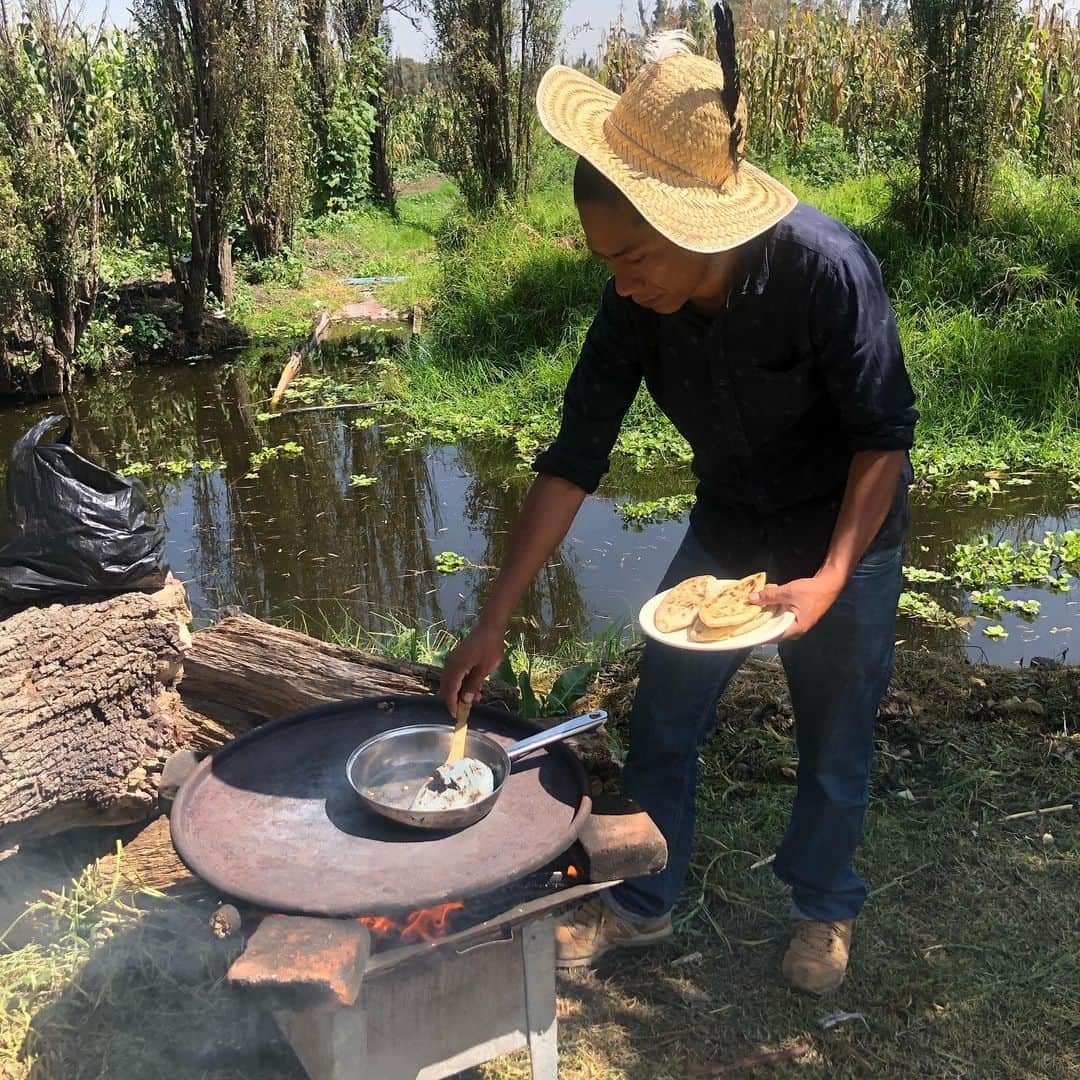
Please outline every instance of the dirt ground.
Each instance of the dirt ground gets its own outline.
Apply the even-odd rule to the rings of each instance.
[[[751,661],[722,703],[718,730],[702,750],[698,832],[690,881],[676,914],[677,939],[670,946],[607,958],[597,970],[560,978],[560,1075],[566,1080],[684,1077],[692,1066],[724,1064],[778,1050],[802,1050],[802,1054],[723,1076],[1064,1078],[1080,1074],[1080,926],[1076,917],[1080,784],[1080,669],[1005,671],[906,652],[882,709],[866,839],[857,862],[871,889],[870,901],[856,928],[851,974],[839,992],[821,1000],[789,992],[778,973],[786,936],[787,896],[765,863],[783,829],[793,792],[793,724],[782,675],[772,662]],[[43,900],[32,943],[0,955],[0,1076],[38,1080],[150,1077],[299,1080],[304,1074],[268,1026],[221,983],[229,952],[207,940],[205,907],[143,896],[138,908],[90,875]],[[603,674],[595,696],[614,716],[611,741],[617,755],[634,681],[634,653]],[[469,1073],[470,1080],[515,1080],[529,1076],[527,1057],[521,1053]],[[840,1011],[858,1014],[826,1030],[821,1021]],[[612,781],[611,760],[599,773]]]

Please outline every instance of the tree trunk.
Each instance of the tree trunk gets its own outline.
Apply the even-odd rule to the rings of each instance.
[[[70,386],[71,376],[69,359],[55,344],[52,336],[46,335],[41,342],[41,370],[42,392],[47,396],[56,396],[66,393]]]
[[[175,691],[190,619],[181,583],[172,579],[155,593],[134,592],[91,603],[55,604],[25,609],[0,622],[0,744],[4,749],[0,773],[0,849],[79,825],[126,823],[146,818],[157,806],[156,772],[175,749],[189,744],[199,721],[182,706]]]
[[[373,91],[369,99],[375,110],[376,118],[370,141],[369,154],[371,192],[374,201],[389,211],[391,215],[397,217],[396,196],[393,176],[388,159],[387,134],[390,117],[388,101],[388,87],[387,70],[384,62],[380,75],[380,90]]]
[[[201,335],[206,299],[208,268],[208,245],[209,229],[205,214],[200,208],[198,193],[199,178],[196,174],[191,178],[188,196],[188,217],[190,229],[191,251],[189,260],[177,259],[173,266],[173,276],[179,292],[182,305],[182,325],[189,338],[196,342]]]
[[[168,816],[162,815],[153,820],[122,848],[119,854],[112,854],[98,860],[98,870],[105,881],[118,876],[128,887],[135,889],[146,888],[169,892],[174,895],[181,893],[200,892],[210,889],[191,873],[178,857],[172,844]]]
[[[274,257],[280,254],[284,244],[291,242],[291,235],[287,235],[280,216],[269,212],[257,213],[248,201],[244,201],[242,212],[247,235],[257,259],[262,260]]]
[[[258,724],[272,717],[289,714],[345,698],[390,694],[433,694],[439,687],[441,668],[383,657],[316,640],[302,633],[270,625],[242,614],[228,617],[197,634],[185,657],[181,698],[189,708],[235,727]],[[485,685],[485,701],[516,702],[516,691],[497,683]]]
[[[49,293],[50,323],[51,332],[42,349],[42,375],[44,392],[50,396],[65,393],[70,387],[71,371],[77,340],[75,283],[63,267],[64,257],[67,253],[64,233],[51,222],[46,225],[47,242],[56,245],[50,267],[46,270]]]
[[[328,0],[306,0],[303,6],[303,29],[311,71],[311,83],[314,100],[310,119],[317,141],[319,161],[325,160],[328,144],[328,116],[334,104],[335,86],[333,62],[328,30]]]
[[[506,32],[502,3],[494,3],[487,6],[483,41],[486,54],[485,77],[479,89],[479,118],[478,129],[481,139],[478,164],[481,170],[481,201],[484,208],[493,207],[500,194],[509,196],[513,195],[514,175],[510,130],[510,100]]]
[[[227,231],[227,225],[217,220],[212,228],[208,276],[208,284],[223,306],[227,308],[232,306],[235,296],[235,285],[234,270],[231,250],[232,240]]]
[[[158,790],[164,762],[179,748],[207,752],[268,719],[348,697],[411,693],[430,695],[437,690],[441,673],[438,668],[377,656],[333,645],[241,615],[232,616],[190,638],[183,586],[172,578],[157,593],[132,592],[89,603],[53,604],[25,609],[0,623],[0,850],[79,826],[125,824],[144,820],[158,813]],[[485,688],[485,699],[514,704],[515,690],[496,683]]]
[[[179,260],[173,266],[173,276],[179,293],[182,306],[181,325],[189,337],[194,341],[201,335],[206,295],[206,265],[204,260],[193,257],[189,261]]]

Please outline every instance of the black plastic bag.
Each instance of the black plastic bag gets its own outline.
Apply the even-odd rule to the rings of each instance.
[[[21,606],[61,595],[113,592],[156,586],[163,582],[168,569],[163,559],[164,527],[151,512],[142,482],[116,475],[83,458],[69,444],[72,423],[64,416],[49,416],[25,433],[15,444],[6,479],[7,522],[0,554],[0,604]],[[54,443],[39,444],[41,439],[56,427],[63,427]]]

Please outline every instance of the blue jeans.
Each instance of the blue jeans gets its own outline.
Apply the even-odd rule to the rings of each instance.
[[[902,547],[865,555],[834,605],[805,636],[781,643],[778,650],[787,676],[794,711],[799,759],[796,794],[790,820],[772,866],[778,877],[792,887],[792,901],[800,916],[827,922],[856,917],[866,899],[866,886],[852,867],[852,857],[862,837],[877,710],[892,672],[895,614],[902,581]],[[748,651],[707,653],[676,649],[651,640],[647,643],[631,716],[629,753],[623,776],[623,790],[649,813],[668,841],[668,865],[660,874],[628,880],[610,891],[609,899],[616,912],[638,919],[656,919],[672,910],[687,877],[693,835],[699,745],[715,730],[718,701],[730,679],[748,655]],[[662,590],[685,578],[705,573],[731,577],[689,529],[660,586]]]

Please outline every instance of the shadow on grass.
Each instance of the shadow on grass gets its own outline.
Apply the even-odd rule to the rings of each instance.
[[[85,964],[69,974],[58,997],[35,1011],[22,1044],[21,1059],[28,1064],[28,1080],[88,1080],[106,1077],[139,1080],[212,1078],[216,1080],[303,1080],[305,1075],[267,1015],[258,1012],[222,981],[231,958],[226,946],[214,940],[207,927],[208,906],[165,900],[135,920],[116,921],[116,932],[110,934],[110,919],[103,914]]]
[[[576,332],[588,324],[598,306],[607,274],[603,266],[590,258],[568,237],[542,236],[525,221],[505,215],[482,224],[472,223],[444,236],[441,244],[442,282],[439,300],[429,325],[433,360],[438,364],[441,354],[486,361],[501,371],[514,371],[539,350],[555,351],[570,346]]]

